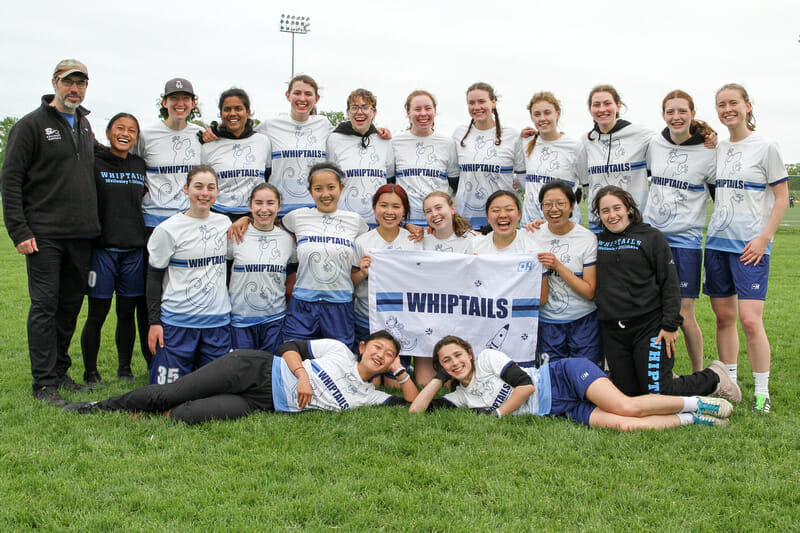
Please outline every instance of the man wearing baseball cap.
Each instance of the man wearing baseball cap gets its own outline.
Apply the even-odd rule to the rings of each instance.
[[[28,343],[33,381],[33,398],[57,405],[65,404],[57,389],[86,390],[71,379],[67,372],[71,362],[68,350],[82,302],[91,256],[91,238],[100,234],[94,173],[94,136],[86,116],[89,111],[81,106],[89,81],[88,70],[81,61],[66,58],[56,65],[51,82],[55,93],[43,95],[40,107],[19,120],[10,132],[3,166],[0,175],[4,221],[8,232],[20,254],[25,255],[31,304],[27,323]]]

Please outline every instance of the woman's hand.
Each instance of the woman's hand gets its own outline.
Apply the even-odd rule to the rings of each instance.
[[[541,228],[542,225],[546,223],[546,221],[542,219],[536,219],[531,222],[523,226],[523,227],[526,231],[533,232]]]
[[[149,329],[148,336],[148,346],[150,350],[152,355],[156,354],[157,347],[164,348],[163,327],[160,325],[151,325]]]
[[[537,256],[538,261],[545,267],[552,270],[555,270],[563,264],[557,259],[553,253],[538,253]]]
[[[213,142],[219,140],[219,137],[213,133],[213,132],[209,127],[202,132],[202,142],[205,143]]]
[[[371,264],[371,257],[365,254],[361,259],[359,265],[359,269],[364,274],[364,278],[369,276],[369,268]]]
[[[740,261],[747,265],[753,264],[753,266],[757,266],[763,257],[771,240],[763,235],[761,235],[747,243],[740,258]]]
[[[414,242],[420,242],[424,239],[425,230],[419,226],[412,224],[408,223],[403,227],[410,233],[409,237],[409,241]]]
[[[313,397],[313,390],[311,386],[309,377],[304,368],[302,372],[298,378],[297,391],[298,396],[297,400],[299,409],[304,410],[309,405]]]
[[[231,242],[235,242],[240,245],[243,241],[243,237],[248,227],[251,222],[249,216],[243,216],[231,224],[229,228],[227,234],[228,238]]]
[[[666,343],[666,354],[668,358],[672,358],[675,353],[675,343],[679,335],[678,329],[674,332],[669,332],[661,329],[655,343],[656,345],[660,345],[662,338]]]
[[[536,129],[532,127],[527,127],[522,129],[521,133],[521,137],[524,139],[529,138],[537,134],[538,133]]]

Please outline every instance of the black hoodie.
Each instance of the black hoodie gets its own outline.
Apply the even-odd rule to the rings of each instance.
[[[146,246],[145,228],[142,211],[142,202],[146,187],[145,161],[138,156],[130,153],[124,159],[116,156],[107,149],[99,147],[95,153],[95,177],[98,193],[99,213],[103,235],[98,239],[97,246],[103,248],[132,249]]]

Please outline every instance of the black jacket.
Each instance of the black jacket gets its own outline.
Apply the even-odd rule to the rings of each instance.
[[[130,154],[124,159],[117,157],[106,148],[98,148],[95,153],[95,175],[99,205],[99,213],[102,230],[102,234],[96,243],[97,247],[122,249],[143,248],[146,244],[146,236],[142,210],[142,202],[146,187],[146,173],[144,160],[136,155]]]
[[[596,303],[600,320],[624,321],[635,319],[651,312],[660,311],[662,315],[661,328],[672,333],[683,323],[680,313],[681,300],[678,276],[669,245],[662,233],[645,223],[632,223],[622,232],[617,234],[605,230],[598,235]]]
[[[76,111],[74,133],[65,118],[49,103],[55,98],[53,94],[43,96],[41,106],[18,121],[10,131],[4,162],[0,176],[4,220],[9,234],[16,245],[35,236],[56,239],[93,237],[100,234],[94,171],[94,136],[86,116],[89,112],[81,106]]]

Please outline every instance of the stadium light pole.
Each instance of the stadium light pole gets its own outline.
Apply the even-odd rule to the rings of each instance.
[[[282,14],[280,21],[280,32],[291,33],[292,37],[291,70],[291,77],[294,78],[294,65],[295,35],[300,34],[304,35],[310,32],[310,18],[308,17]]]

